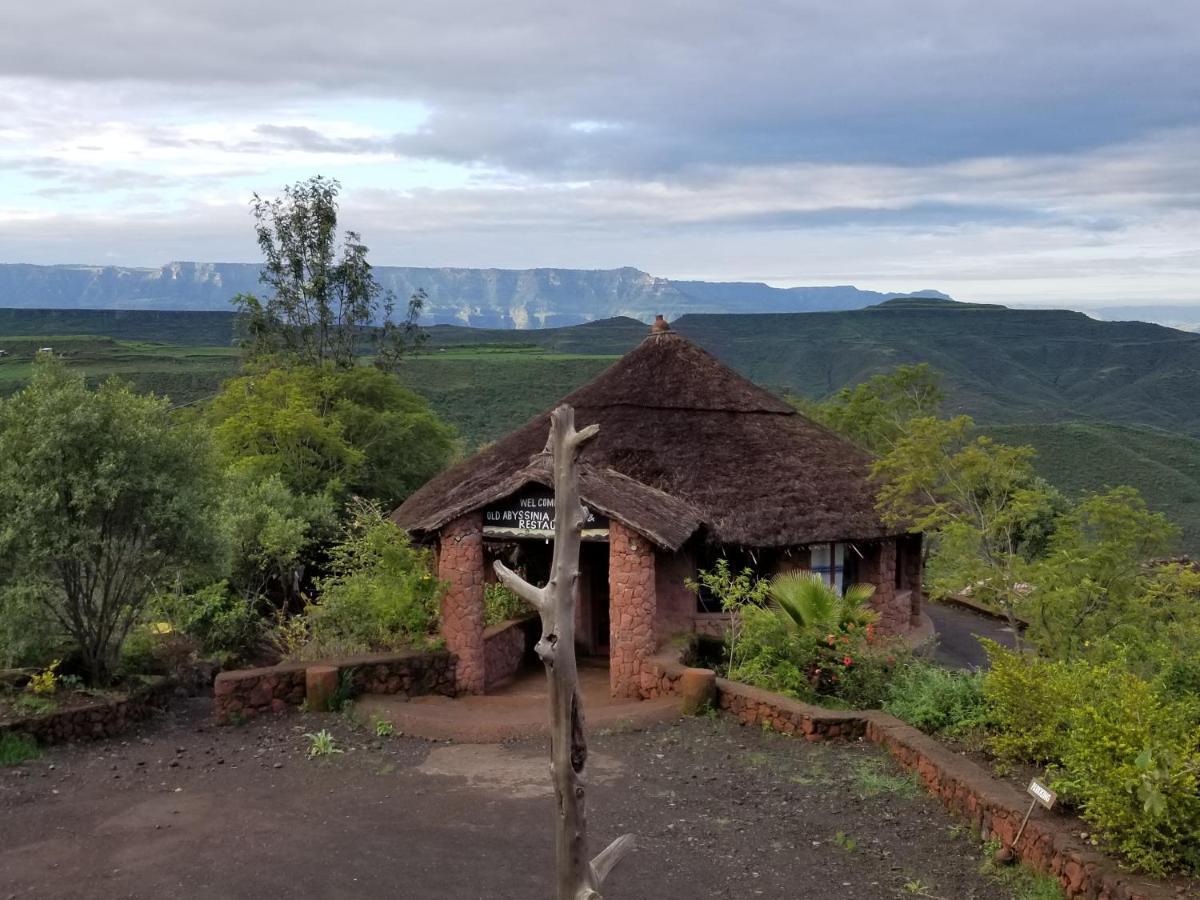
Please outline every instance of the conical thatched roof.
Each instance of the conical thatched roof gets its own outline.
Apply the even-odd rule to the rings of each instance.
[[[734,372],[688,340],[670,331],[655,330],[636,348],[562,401],[575,407],[577,427],[600,422],[600,433],[582,450],[582,497],[587,504],[639,531],[664,548],[675,549],[699,529],[713,542],[746,547],[781,547],[842,540],[872,540],[897,532],[884,526],[875,511],[875,496],[868,480],[869,458],[860,450]],[[549,425],[548,412],[427,483],[394,512],[393,520],[409,531],[431,533],[457,517],[512,494],[526,483],[551,483],[544,451]]]

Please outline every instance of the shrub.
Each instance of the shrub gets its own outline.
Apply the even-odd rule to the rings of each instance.
[[[984,689],[997,730],[991,745],[1002,757],[1052,765],[1052,784],[1089,824],[1140,870],[1158,874],[1180,868],[1200,870],[1200,702],[1194,697],[1179,699],[1125,669],[1119,661],[1098,665],[1084,661],[1054,662],[1013,653],[993,645],[988,648],[993,668],[985,678]]]
[[[935,734],[960,735],[983,726],[988,719],[983,690],[983,675],[979,673],[952,672],[927,663],[914,661],[899,670],[888,687],[888,696],[883,708],[909,724],[925,732]]]
[[[990,749],[1003,760],[1040,764],[1060,759],[1069,728],[1071,707],[1087,694],[1085,673],[1076,666],[1012,652],[992,642],[984,641],[991,667],[984,680],[984,694],[996,729],[989,740]]]
[[[485,584],[484,589],[485,613],[485,627],[489,627],[509,620],[521,618],[533,612],[533,608],[525,601],[502,584],[497,582]]]
[[[1151,684],[1114,666],[1094,667],[1078,664],[1089,669],[1091,691],[1078,697],[1070,713],[1070,726],[1061,757],[1062,772],[1054,780],[1055,788],[1080,808],[1081,816],[1101,833],[1137,867],[1159,875],[1181,867],[1200,872],[1200,705],[1195,700],[1172,701],[1157,694]]]
[[[208,586],[186,596],[180,605],[182,614],[181,629],[199,641],[204,652],[209,654],[226,653],[241,657],[254,648],[263,636],[264,623],[257,611],[255,602],[230,592],[227,583],[222,581]]]
[[[354,646],[363,650],[385,650],[408,646],[427,638],[436,626],[439,602],[444,586],[431,572],[431,553],[413,546],[405,533],[384,517],[377,506],[361,500],[354,507],[341,540],[330,551],[331,576],[317,580],[321,600],[306,609],[314,643],[332,644],[344,649]]]

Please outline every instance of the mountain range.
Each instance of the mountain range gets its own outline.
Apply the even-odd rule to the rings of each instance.
[[[671,319],[690,313],[744,313],[854,310],[907,294],[866,291],[850,286],[776,288],[762,283],[738,282],[672,281],[629,267],[608,270],[429,268],[378,266],[373,270],[381,285],[402,299],[423,288],[428,296],[423,320],[428,324],[452,323],[487,328],[525,329],[563,326],[622,316],[648,319],[660,313]],[[0,264],[0,307],[54,309],[198,310],[228,310],[233,295],[260,291],[258,264],[175,262],[154,269],[111,266]],[[938,291],[922,291],[920,296],[947,297]]]

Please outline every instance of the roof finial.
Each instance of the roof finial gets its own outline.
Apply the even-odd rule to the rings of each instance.
[[[657,314],[654,322],[651,327],[650,334],[656,334],[667,333],[671,331],[669,324],[661,314]]]

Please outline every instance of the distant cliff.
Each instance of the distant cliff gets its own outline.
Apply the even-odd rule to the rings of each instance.
[[[492,328],[536,328],[572,325],[624,315],[645,320],[660,312],[671,319],[690,313],[735,313],[832,311],[863,308],[902,294],[862,291],[850,286],[777,288],[760,283],[731,283],[667,280],[630,267],[609,270],[421,268],[380,266],[374,270],[381,284],[403,300],[420,287],[428,293],[425,322]],[[54,309],[228,310],[234,294],[259,292],[258,266],[252,264],[177,262],[153,269],[100,266],[39,266],[24,264],[0,264],[0,307]],[[920,296],[946,296],[928,290]]]

